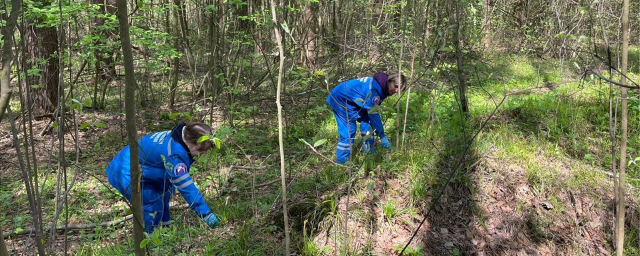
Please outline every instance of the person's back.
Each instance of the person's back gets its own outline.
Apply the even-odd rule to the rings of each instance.
[[[331,92],[327,98],[327,103],[336,111],[344,111],[346,106],[347,110],[357,113],[361,116],[367,115],[364,102],[365,104],[369,102],[375,104],[374,100],[377,100],[377,105],[381,102],[383,95],[381,87],[372,77],[363,77],[363,78],[348,80],[337,85]]]
[[[397,93],[398,89],[396,86],[404,86],[406,82],[404,76],[399,76],[397,72],[390,75],[381,72],[376,74],[372,77],[367,77],[345,81],[337,85],[331,92],[326,100],[333,110],[337,125],[339,135],[336,156],[336,162],[341,164],[347,162],[351,153],[356,131],[356,122],[360,122],[360,130],[362,137],[366,137],[372,131],[381,138],[381,143],[384,148],[390,148],[390,143],[386,137],[384,132],[384,128],[379,113],[374,109],[388,96]],[[370,153],[375,150],[372,146],[374,139],[371,137],[363,142],[363,152]]]
[[[145,224],[147,232],[152,232],[154,227],[160,225],[165,225],[170,219],[168,202],[172,193],[177,189],[188,204],[196,213],[200,217],[211,226],[216,225],[217,219],[207,205],[202,195],[197,188],[189,173],[190,166],[194,161],[192,155],[199,155],[204,153],[213,146],[210,141],[198,142],[200,137],[211,133],[211,129],[205,124],[193,123],[191,124],[180,124],[171,131],[158,132],[145,136],[138,140],[139,158],[142,173],[141,182],[143,206],[145,218]],[[131,202],[130,149],[127,145],[110,163],[106,170],[109,182],[113,186]]]
[[[192,164],[187,151],[180,145],[171,138],[172,131],[164,131],[146,135],[138,140],[139,156],[139,162],[141,167],[142,175],[141,182],[165,185],[158,189],[167,190],[172,183],[166,182],[169,177],[166,172],[173,169],[172,160],[178,160],[184,163]],[[111,162],[108,167],[108,171],[115,172],[121,179],[127,177],[129,172],[130,154],[130,149],[128,145],[118,153],[118,154]],[[117,183],[129,185],[129,181],[121,181]],[[130,195],[127,193],[126,197],[130,200]]]

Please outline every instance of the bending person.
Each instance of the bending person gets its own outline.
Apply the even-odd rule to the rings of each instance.
[[[210,127],[203,123],[190,123],[186,124],[179,124],[170,131],[157,132],[146,136],[138,140],[139,146],[139,158],[142,175],[141,180],[143,211],[145,226],[145,232],[152,233],[155,227],[168,224],[170,220],[169,203],[171,195],[177,189],[193,211],[211,227],[218,224],[217,217],[213,214],[196,186],[189,173],[190,167],[194,161],[194,157],[205,153],[213,147],[212,141],[208,140],[198,143],[198,139],[203,135],[212,134]],[[110,163],[106,169],[109,183],[119,191],[127,200],[131,203],[130,148],[126,145]]]
[[[381,144],[383,148],[390,149],[390,143],[384,132],[383,124],[378,111],[372,111],[374,107],[379,105],[389,96],[393,95],[398,92],[399,87],[404,87],[406,83],[406,78],[402,74],[400,78],[398,72],[392,72],[391,75],[384,73],[377,73],[372,77],[364,77],[343,82],[337,85],[331,92],[326,101],[332,107],[337,124],[339,136],[336,157],[336,161],[341,164],[348,161],[355,136],[356,130],[356,122],[360,122],[360,132],[363,137],[370,133],[372,128],[376,135],[381,138]],[[375,151],[372,145],[374,141],[373,137],[363,142],[362,148],[364,152],[369,153]]]

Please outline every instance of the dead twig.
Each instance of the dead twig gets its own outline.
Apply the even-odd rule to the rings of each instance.
[[[60,226],[55,228],[56,231],[61,230],[78,230],[93,229],[97,227],[106,227],[121,224],[133,218],[133,214],[130,214],[121,219],[114,220],[95,224],[70,224],[66,226]],[[28,234],[36,231],[32,228],[28,228],[22,230],[18,232],[12,231],[8,231],[3,233],[3,237],[6,238],[10,236],[15,236]],[[44,230],[46,232],[50,231],[52,227],[45,227]]]
[[[315,153],[323,158],[329,162],[332,163],[337,166],[343,167],[347,167],[347,166],[337,163],[327,157],[319,152],[310,144],[304,140],[300,140],[304,143],[310,147]]]

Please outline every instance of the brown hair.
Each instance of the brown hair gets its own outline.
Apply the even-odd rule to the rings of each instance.
[[[211,140],[206,140],[199,143],[197,142],[202,136],[207,135],[211,135],[212,131],[209,125],[203,123],[195,122],[190,122],[186,124],[183,135],[184,140],[187,145],[194,150],[204,152],[208,150],[214,146]]]
[[[398,77],[399,73],[398,71],[394,71],[390,72],[387,80],[387,84],[391,82],[394,82],[395,86],[399,88],[401,89],[399,90],[404,90],[404,89],[406,85],[406,76],[405,78],[404,74],[400,74],[400,78],[401,82],[399,85],[398,81]]]

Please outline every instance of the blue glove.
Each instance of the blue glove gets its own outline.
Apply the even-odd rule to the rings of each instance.
[[[383,137],[382,139],[381,137],[381,143],[382,147],[386,149],[390,149],[391,147],[390,141],[389,141],[387,137]]]
[[[217,218],[213,213],[208,213],[203,219],[204,222],[207,223],[209,227],[213,227],[221,225]]]
[[[369,144],[366,142],[364,142],[362,146],[362,151],[365,153],[373,153],[375,152],[375,148],[374,148]]]

